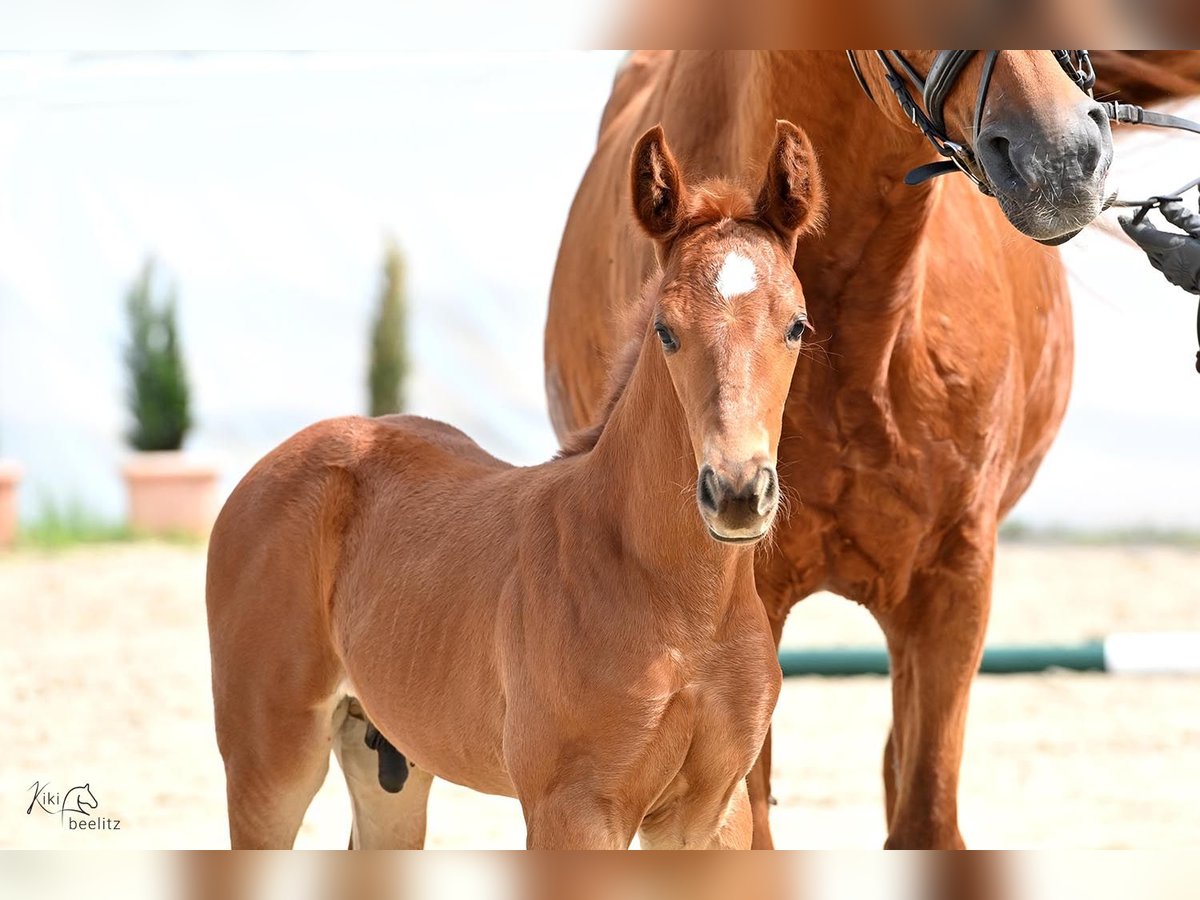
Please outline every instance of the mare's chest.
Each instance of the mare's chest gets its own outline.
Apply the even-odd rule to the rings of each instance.
[[[816,372],[798,378],[787,407],[779,453],[780,476],[793,499],[791,515],[779,526],[776,553],[759,565],[761,593],[794,599],[826,587],[872,606],[902,594],[915,565],[935,552],[938,535],[953,521],[998,504],[1019,453],[1024,424],[1015,351],[978,351],[979,366],[968,365],[973,345],[946,323],[929,329],[897,350],[882,379],[871,381],[848,371]]]

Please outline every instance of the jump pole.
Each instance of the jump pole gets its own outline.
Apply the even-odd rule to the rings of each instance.
[[[985,674],[1025,674],[1059,670],[1121,674],[1200,674],[1200,632],[1158,632],[1154,633],[1123,633],[1077,644],[1051,645],[1001,645],[986,648],[979,671]],[[847,647],[843,648],[783,648],[778,656],[784,676],[831,676],[884,675],[890,671],[887,650],[881,647]]]

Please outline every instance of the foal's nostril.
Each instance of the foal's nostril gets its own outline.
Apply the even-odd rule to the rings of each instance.
[[[759,515],[765,515],[771,508],[776,501],[778,490],[777,474],[772,466],[763,466],[756,480],[756,491],[757,497],[756,510]]]
[[[702,509],[714,513],[718,512],[718,494],[719,488],[714,470],[709,466],[705,465],[702,469],[698,481],[698,501]]]

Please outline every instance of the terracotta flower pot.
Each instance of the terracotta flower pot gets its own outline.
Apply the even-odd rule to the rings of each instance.
[[[182,452],[142,452],[134,454],[123,470],[128,490],[129,525],[135,533],[158,535],[180,535],[207,537],[216,515],[217,472],[214,468],[188,460]]]
[[[20,465],[14,461],[0,459],[0,550],[11,546],[16,534],[17,526],[18,488],[22,473]]]

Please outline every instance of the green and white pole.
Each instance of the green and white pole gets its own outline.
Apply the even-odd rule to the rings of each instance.
[[[1055,670],[1106,672],[1116,674],[1200,674],[1200,632],[1160,632],[1156,633],[1122,633],[1078,644],[1052,645],[1000,645],[986,648],[979,672],[986,674],[1026,674]],[[784,676],[850,676],[889,673],[889,662],[886,650],[881,647],[785,648],[778,653]]]

